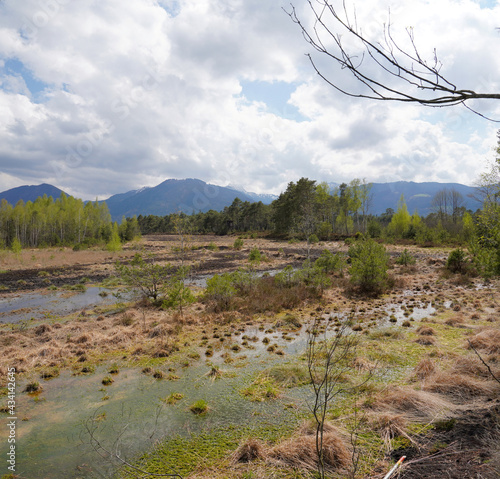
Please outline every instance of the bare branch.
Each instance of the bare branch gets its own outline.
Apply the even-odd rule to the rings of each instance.
[[[108,448],[100,441],[97,435],[97,410],[93,416],[86,421],[84,425],[90,440],[90,444],[94,451],[102,458],[111,461],[116,461],[121,465],[129,469],[128,473],[131,474],[138,479],[160,477],[165,478],[170,477],[183,479],[181,475],[174,473],[159,474],[147,472],[133,465],[121,457],[119,447],[121,439],[126,430],[127,425],[124,426],[114,442],[112,447]]]
[[[307,0],[314,19],[313,27],[309,28],[300,20],[293,4],[290,11],[285,10],[294,23],[298,25],[306,42],[318,52],[339,65],[342,70],[347,70],[364,87],[357,91],[348,89],[340,84],[337,76],[326,74],[310,54],[306,55],[316,72],[325,82],[338,91],[348,96],[367,99],[416,103],[431,107],[441,107],[457,105],[463,105],[473,112],[486,119],[493,121],[464,104],[466,101],[479,99],[500,100],[500,93],[477,92],[469,89],[460,89],[440,73],[442,65],[434,48],[432,61],[428,63],[420,54],[416,44],[413,29],[407,29],[412,52],[405,50],[397,43],[392,34],[390,20],[383,28],[383,39],[381,43],[374,43],[363,35],[354,10],[354,21],[351,20],[344,0],[341,8],[336,8],[331,0]],[[359,41],[364,52],[354,54],[348,51],[343,40],[343,33],[349,38]],[[386,79],[379,79],[379,74],[369,67],[374,67],[386,75]]]
[[[483,364],[487,368],[489,373],[492,377],[493,379],[499,383],[500,383],[500,379],[495,376],[495,375],[488,364],[486,363],[482,357],[478,352],[474,346],[472,344],[470,340],[467,340],[469,345],[474,352],[478,357]]]

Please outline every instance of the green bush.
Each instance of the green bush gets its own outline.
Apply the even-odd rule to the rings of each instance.
[[[405,248],[401,255],[397,258],[395,262],[400,265],[406,266],[415,264],[416,262],[416,258],[408,252],[409,251]]]
[[[450,272],[463,274],[467,272],[468,267],[468,263],[465,252],[459,248],[458,249],[452,250],[449,255],[446,263],[446,267]]]
[[[319,239],[317,235],[315,234],[311,234],[308,239],[308,242],[311,244],[317,244],[319,241]]]
[[[315,261],[314,265],[319,268],[323,270],[326,274],[338,272],[342,275],[346,265],[344,256],[339,253],[334,254],[325,248],[322,252],[319,258]]]
[[[244,244],[243,240],[241,238],[237,238],[234,242],[233,244],[233,248],[236,250],[241,250],[243,248]]]
[[[207,246],[206,248],[211,251],[218,251],[219,248],[218,247],[214,242],[210,242]]]
[[[163,300],[163,296],[165,292],[167,282],[167,278],[172,269],[171,265],[160,265],[154,262],[154,258],[151,254],[144,259],[138,252],[134,257],[128,266],[117,262],[115,267],[123,282],[138,289],[144,297],[152,300],[154,304],[161,304]]]
[[[207,280],[207,287],[205,293],[205,299],[213,303],[214,309],[220,311],[228,311],[231,307],[233,298],[237,291],[233,284],[231,273],[225,273],[221,275],[216,274],[211,278]]]
[[[163,301],[162,306],[163,309],[172,308],[178,308],[182,312],[183,308],[189,304],[193,303],[196,299],[194,295],[190,289],[185,285],[183,279],[175,278],[170,280],[166,292],[166,297]]]
[[[377,243],[371,239],[366,239],[355,244],[349,248],[349,255],[351,259],[350,277],[350,283],[364,293],[373,294],[379,294],[388,288],[388,257],[384,246]]]
[[[318,267],[314,265],[308,260],[303,263],[302,268],[295,273],[296,278],[306,286],[311,289],[315,289],[319,291],[322,291],[328,288],[331,284],[331,280],[323,269]]]
[[[274,278],[275,281],[278,286],[288,288],[296,285],[298,281],[294,269],[291,265],[287,265],[283,270],[275,275]]]
[[[255,288],[259,279],[256,274],[251,269],[247,270],[239,269],[229,274],[232,286],[234,286],[240,293],[245,294],[250,294]]]
[[[377,238],[381,237],[382,233],[382,227],[380,223],[376,220],[373,219],[369,221],[367,228],[367,233],[369,237],[373,238]]]
[[[11,245],[11,249],[15,254],[19,254],[22,250],[22,246],[18,238],[16,238],[18,237],[14,238]]]
[[[259,262],[262,260],[262,256],[258,248],[253,248],[250,252],[249,257],[249,261],[254,262]]]

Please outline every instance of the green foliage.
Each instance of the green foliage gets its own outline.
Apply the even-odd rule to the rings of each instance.
[[[410,226],[411,222],[411,217],[408,212],[406,204],[403,195],[401,195],[396,213],[392,217],[391,221],[388,227],[389,234],[397,238],[403,238],[403,236]]]
[[[294,270],[292,266],[288,265],[279,273],[274,276],[274,280],[277,285],[282,288],[290,288],[302,285],[312,290],[322,291],[331,285],[331,281],[324,269],[306,260],[301,269]]]
[[[356,243],[349,248],[349,255],[351,259],[350,276],[350,282],[362,292],[372,294],[378,294],[384,291],[388,286],[388,276],[387,272],[388,266],[388,257],[384,246],[377,243],[371,239],[367,239]]]
[[[367,233],[369,237],[373,238],[377,238],[381,237],[382,233],[382,226],[379,221],[373,219],[369,221],[367,228]]]
[[[168,279],[166,285],[165,298],[162,303],[162,308],[178,308],[181,314],[182,314],[184,307],[194,302],[196,299],[189,287],[184,284],[190,268],[183,266],[177,270],[177,272]]]
[[[63,244],[69,245],[78,244],[94,244],[109,240],[109,237],[105,236],[111,223],[110,215],[106,203],[90,202],[85,203],[81,200],[63,194],[55,202],[52,197],[43,196],[38,198],[33,202],[29,201],[25,203],[21,199],[13,208],[6,200],[2,200],[0,206],[0,243],[8,245],[12,245],[15,238],[24,247],[53,246]]]
[[[236,250],[241,250],[243,248],[244,244],[243,240],[241,238],[237,238],[234,242],[233,244],[233,248]]]
[[[138,289],[144,297],[150,299],[156,304],[161,303],[167,281],[167,278],[172,269],[171,265],[164,266],[155,263],[153,255],[146,256],[146,260],[141,254],[137,253],[129,265],[122,264],[117,262],[115,267],[123,282]]]
[[[211,251],[218,251],[218,247],[214,242],[210,242],[207,246],[206,248]]]
[[[12,242],[11,245],[11,250],[16,254],[20,254],[22,250],[22,246],[21,243],[17,237],[15,237]]]
[[[254,248],[250,251],[249,256],[249,261],[258,263],[263,259],[260,251],[258,248]]]
[[[318,231],[317,233],[319,238],[323,240],[328,240],[329,236],[333,233],[333,227],[331,223],[327,221],[324,221],[319,224]]]
[[[309,288],[315,289],[321,291],[328,288],[331,284],[331,280],[323,269],[313,264],[308,260],[306,260],[303,265],[301,269],[295,272],[296,281],[303,284]]]
[[[289,288],[295,285],[299,282],[295,273],[296,273],[294,269],[291,265],[287,265],[281,272],[277,273],[274,277],[276,283],[280,286]]]
[[[446,267],[450,272],[454,273],[458,273],[462,274],[467,272],[468,267],[468,263],[466,255],[464,251],[460,249],[455,249],[451,251],[447,259]]]
[[[245,294],[249,294],[255,289],[260,278],[258,278],[253,270],[249,269],[247,270],[239,269],[231,273],[230,272],[230,276],[231,284],[241,293]]]
[[[324,249],[319,258],[315,262],[315,266],[323,270],[327,274],[339,272],[342,275],[345,268],[346,267],[346,263],[344,255],[340,253],[333,254],[330,250]]]
[[[201,415],[205,414],[208,410],[209,408],[207,402],[204,400],[198,400],[189,407],[190,411],[197,415]]]
[[[311,244],[317,244],[319,241],[319,239],[317,235],[315,234],[311,234],[308,239],[308,242]]]
[[[401,265],[405,266],[412,265],[416,263],[416,258],[405,248],[401,255],[396,259],[395,263]]]
[[[135,239],[140,238],[141,235],[138,221],[135,215],[133,218],[122,218],[122,221],[119,227],[119,236],[121,241],[124,242],[131,241]]]
[[[225,273],[221,275],[216,274],[211,278],[207,280],[207,287],[205,293],[205,299],[213,303],[214,309],[218,311],[228,311],[231,307],[233,298],[237,291],[233,284],[233,279],[230,273]]]
[[[106,246],[107,251],[114,252],[122,250],[122,246],[119,233],[119,229],[117,223],[114,223],[112,231],[112,234],[110,239]]]

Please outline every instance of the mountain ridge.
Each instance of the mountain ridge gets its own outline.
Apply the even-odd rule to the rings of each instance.
[[[258,194],[240,190],[233,186],[224,187],[210,184],[195,178],[168,179],[153,187],[147,187],[116,194],[103,201],[107,204],[113,219],[118,222],[122,217],[154,215],[163,216],[178,212],[189,214],[211,210],[220,211],[231,204],[237,196],[241,201],[257,202],[261,201],[265,204],[269,204],[279,196],[270,194]],[[370,214],[379,215],[383,213],[389,208],[395,210],[402,193],[410,213],[417,211],[422,217],[432,212],[431,201],[435,194],[443,189],[454,190],[462,194],[465,208],[476,211],[482,205],[472,197],[476,189],[470,186],[454,183],[398,181],[385,183],[372,183]],[[14,206],[21,198],[25,203],[45,194],[56,199],[65,191],[45,183],[40,185],[23,185],[0,193],[0,199],[5,199]],[[331,183],[332,191],[337,184]]]

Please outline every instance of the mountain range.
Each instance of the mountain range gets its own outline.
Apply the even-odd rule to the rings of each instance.
[[[234,187],[223,187],[209,184],[197,179],[168,179],[154,187],[147,187],[114,195],[105,200],[113,219],[119,221],[123,216],[128,217],[151,214],[161,216],[177,212],[189,214],[212,210],[221,211],[237,198],[243,201],[254,202],[261,201],[265,204],[270,204],[277,196],[270,194],[257,194],[239,190]],[[477,210],[482,205],[474,198],[475,188],[457,183],[446,183],[428,182],[422,183],[400,181],[387,183],[372,183],[370,213],[377,215],[384,213],[389,208],[396,210],[399,199],[403,194],[410,214],[417,210],[422,217],[432,212],[432,199],[437,192],[444,189],[457,191],[463,196],[463,206],[473,211]],[[14,206],[19,200],[28,201],[35,201],[37,197],[45,195],[57,198],[64,192],[48,183],[34,186],[21,186],[0,193],[0,199],[5,199]]]

